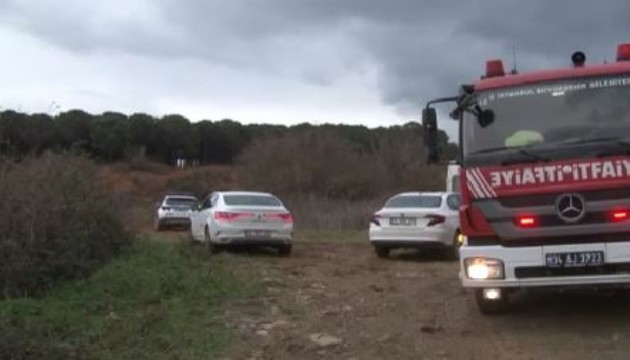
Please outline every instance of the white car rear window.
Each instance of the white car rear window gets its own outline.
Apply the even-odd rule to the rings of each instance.
[[[276,198],[271,196],[257,195],[225,195],[224,200],[225,204],[229,206],[264,206],[275,207],[282,206],[281,202]]]
[[[386,202],[385,208],[437,208],[441,207],[442,201],[442,196],[415,195],[406,195],[393,198]]]
[[[181,197],[167,197],[165,201],[165,205],[169,206],[178,207],[189,207],[191,208],[197,206],[198,201],[197,200],[193,198]]]

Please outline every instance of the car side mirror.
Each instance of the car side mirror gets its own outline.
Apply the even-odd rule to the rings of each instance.
[[[437,117],[436,112],[434,108],[427,107],[423,109],[422,116],[423,139],[425,147],[427,151],[427,162],[430,164],[435,164],[439,161],[438,138]]]

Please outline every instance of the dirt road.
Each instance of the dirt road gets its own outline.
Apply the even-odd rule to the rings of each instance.
[[[295,245],[294,254],[286,259],[269,252],[223,254],[238,270],[260,279],[265,289],[263,298],[231,303],[223,318],[238,334],[227,354],[228,359],[628,359],[630,355],[630,301],[599,294],[532,294],[516,302],[512,314],[497,316],[479,315],[473,297],[461,289],[457,277],[457,264],[428,255],[412,252],[394,253],[391,259],[378,259],[367,244],[355,243],[303,242]]]

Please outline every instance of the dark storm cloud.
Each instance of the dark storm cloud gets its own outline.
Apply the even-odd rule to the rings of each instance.
[[[402,107],[417,107],[429,98],[454,93],[457,85],[479,78],[486,59],[502,57],[509,69],[512,63],[512,49],[516,46],[519,69],[568,65],[570,53],[577,49],[585,50],[592,61],[613,60],[615,44],[630,41],[630,2],[619,0],[557,2],[537,0],[520,1],[512,0],[429,1],[411,0],[388,1],[376,0],[208,0],[112,1],[98,5],[58,0],[43,0],[24,2],[1,0],[2,17],[11,24],[55,44],[80,52],[107,51],[127,52],[152,57],[191,57],[232,67],[257,71],[287,72],[311,83],[327,86],[340,74],[368,64],[377,69],[380,92],[384,102]]]

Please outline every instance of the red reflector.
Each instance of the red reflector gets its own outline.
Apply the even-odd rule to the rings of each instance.
[[[630,61],[630,44],[619,44],[617,50],[617,61]]]
[[[517,224],[521,227],[533,227],[537,225],[536,218],[531,216],[524,216],[517,218]]]
[[[614,211],[612,215],[613,220],[618,222],[623,221],[629,219],[630,215],[630,213],[629,212],[624,210],[625,211]]]
[[[504,76],[505,74],[503,64],[501,60],[490,60],[486,62],[486,77],[489,78],[493,77]]]

